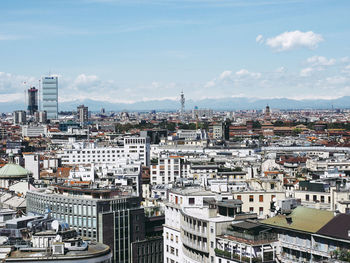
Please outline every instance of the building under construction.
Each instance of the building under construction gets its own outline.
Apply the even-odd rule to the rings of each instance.
[[[30,115],[34,115],[35,112],[38,111],[38,89],[34,88],[36,87],[32,87],[28,89],[28,107],[27,109]]]

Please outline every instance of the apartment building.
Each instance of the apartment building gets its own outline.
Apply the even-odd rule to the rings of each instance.
[[[215,251],[216,257],[216,263],[225,263],[248,262],[275,262],[276,258],[276,250],[278,238],[276,233],[272,232],[270,228],[254,221],[247,220],[243,221],[234,222],[224,231],[224,235],[218,236],[216,238],[216,247]]]
[[[347,251],[349,247],[350,243],[349,231],[350,227],[350,219],[348,214],[341,214],[335,215],[334,212],[303,207],[299,206],[292,211],[289,215],[279,215],[265,220],[260,223],[272,228],[274,233],[278,234],[278,240],[276,254],[279,261],[288,263],[301,262],[342,262],[341,251]]]
[[[62,158],[62,164],[67,164],[74,165],[78,164],[101,163],[116,163],[119,159],[124,158],[129,158],[133,160],[140,160],[143,165],[149,165],[149,156],[150,149],[149,138],[141,137],[124,137],[124,146],[104,147],[99,147],[92,143],[88,144],[80,143],[71,144],[69,148],[65,148],[59,156]]]
[[[233,198],[242,201],[242,212],[249,213],[257,213],[258,217],[262,219],[271,216],[271,203],[276,202],[280,200],[284,200],[286,197],[284,191],[269,191],[262,190],[258,191],[240,191],[234,193]]]
[[[22,128],[22,136],[25,137],[45,137],[47,134],[47,125],[23,125]]]
[[[166,154],[161,154],[158,159],[158,163],[156,164],[152,164],[150,169],[151,175],[151,185],[169,184],[175,182],[180,178],[182,177],[182,164],[181,159],[182,161],[183,156],[172,155]]]
[[[350,160],[346,160],[318,159],[308,159],[306,162],[306,168],[310,170],[311,171],[317,172],[318,171],[322,171],[335,170],[343,172],[350,172]]]
[[[165,222],[163,231],[164,247],[164,262],[172,263],[187,262],[185,263],[199,262],[210,263],[215,261],[215,239],[217,235],[221,235],[228,226],[232,222],[235,215],[241,213],[241,201],[232,199],[232,195],[228,194],[216,195],[215,193],[196,187],[183,188],[169,190],[169,196],[168,201],[165,205]]]

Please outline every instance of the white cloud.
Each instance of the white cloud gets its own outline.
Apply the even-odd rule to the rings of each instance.
[[[210,80],[212,81],[207,81],[209,82],[205,83],[204,87],[206,88],[210,88],[216,86],[216,81],[214,80]]]
[[[344,67],[342,71],[344,73],[350,73],[350,65],[348,65]]]
[[[300,72],[300,76],[305,77],[310,76],[315,70],[315,69],[311,67],[309,67],[302,69]]]
[[[346,77],[340,76],[334,76],[330,77],[327,77],[326,80],[329,84],[334,85],[344,84],[348,82],[349,81]]]
[[[231,77],[232,73],[233,72],[229,70],[225,70],[227,71],[222,72],[219,77],[220,80],[223,80],[228,78]]]
[[[22,97],[19,97],[18,100],[24,100],[24,90],[30,86],[38,86],[38,79],[32,77],[17,75],[12,74],[4,72],[0,72],[0,94],[10,101],[14,98],[13,97],[9,98],[9,94],[22,94]]]
[[[235,74],[240,77],[248,77],[259,78],[261,77],[261,73],[251,72],[245,69],[240,69],[242,70],[237,71]]]
[[[341,62],[346,63],[350,62],[350,58],[346,56],[341,58],[340,59]]]
[[[263,36],[260,34],[256,37],[256,42],[260,44],[264,42]]]
[[[332,58],[330,59],[325,58],[327,57],[319,56],[314,56],[307,59],[307,63],[311,64],[313,66],[327,66],[334,65],[336,61],[336,60]]]
[[[320,42],[324,40],[322,36],[311,31],[306,32],[302,32],[298,30],[294,31],[288,31],[274,37],[266,39],[266,44],[272,48],[278,51],[284,51],[291,50],[297,48],[303,47],[307,48],[312,49],[316,48]]]
[[[78,85],[82,84],[86,84],[98,81],[98,77],[95,75],[91,75],[81,74],[77,76],[75,80],[75,84],[79,84]]]

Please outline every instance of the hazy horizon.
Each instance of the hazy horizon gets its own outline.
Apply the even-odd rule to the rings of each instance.
[[[231,0],[148,0],[75,0],[45,1],[41,0],[27,1],[14,0],[2,2],[0,12],[0,66],[0,102],[24,101],[24,89],[32,85],[37,86],[41,76],[50,74],[59,75],[59,102],[67,102],[77,100],[92,99],[114,103],[129,103],[168,99],[177,100],[182,89],[187,99],[197,100],[209,98],[243,97],[264,99],[269,98],[310,99],[336,99],[350,94],[350,41],[348,11],[350,7],[350,1],[308,0],[235,1]]]

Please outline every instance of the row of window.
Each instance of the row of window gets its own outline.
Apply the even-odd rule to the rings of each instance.
[[[166,252],[169,252],[170,254],[178,256],[178,249],[168,245],[166,245]]]
[[[174,237],[175,235],[175,240],[177,244],[179,239],[177,235],[170,234],[170,240],[173,241],[174,241]],[[169,232],[166,232],[166,239],[169,240]]]
[[[144,144],[146,143],[146,139],[145,138],[141,138],[139,139],[124,139],[125,144]]]
[[[264,202],[264,195],[260,195],[258,196],[259,202]],[[254,195],[249,195],[249,202],[254,202]],[[241,200],[242,200],[242,195],[238,195],[237,194],[236,199]],[[270,201],[271,199],[271,202],[274,197],[275,199],[275,195],[271,195]]]
[[[325,203],[325,196],[321,195],[319,200],[318,201],[317,195],[313,195],[313,199],[311,199],[315,202],[320,201],[318,202]],[[308,194],[305,195],[305,200],[308,201],[310,201],[310,195]],[[328,203],[332,202],[331,201],[331,197],[329,195],[328,197]]]

